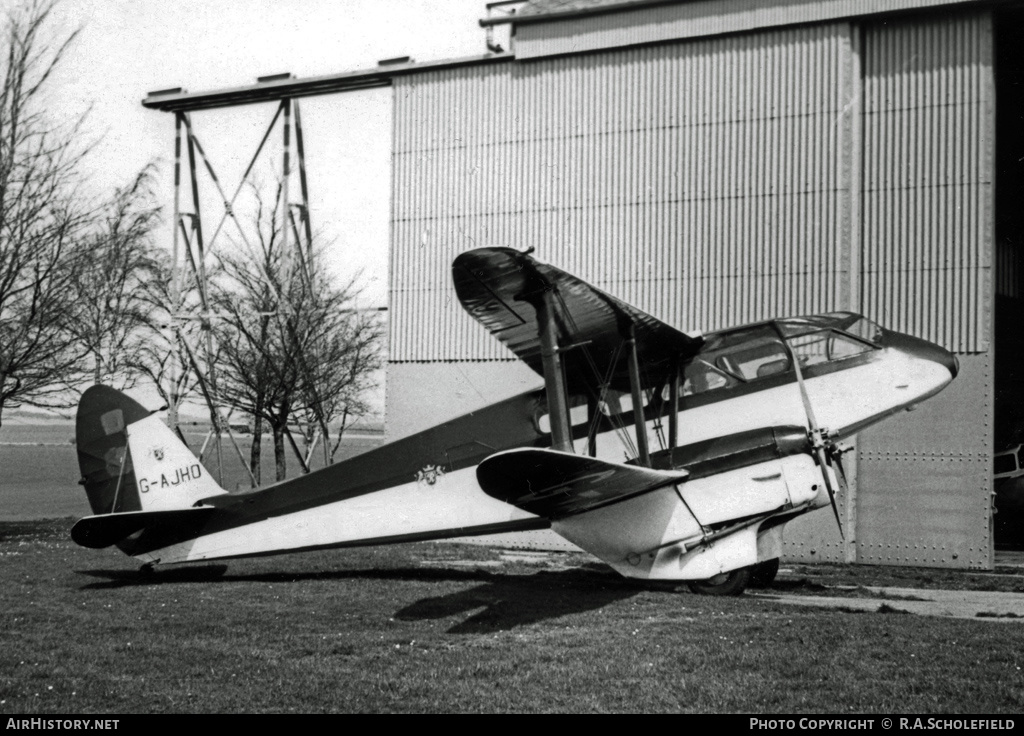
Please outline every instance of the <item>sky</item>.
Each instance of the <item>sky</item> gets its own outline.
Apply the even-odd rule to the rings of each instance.
[[[89,162],[91,184],[103,192],[125,184],[150,162],[158,165],[158,195],[166,210],[162,237],[169,245],[172,196],[174,115],[142,108],[141,101],[150,91],[181,87],[193,92],[252,84],[261,76],[289,72],[300,78],[374,67],[378,60],[407,55],[421,61],[486,54],[485,32],[476,22],[487,13],[483,0],[83,0],[61,0],[50,30],[65,35],[80,28],[79,36],[58,69],[48,94],[51,116],[70,119],[88,110],[86,129],[98,142]],[[331,270],[342,276],[363,272],[363,307],[384,306],[386,299],[391,114],[389,89],[381,89],[305,98],[301,103],[313,226],[330,245]],[[226,190],[233,192],[275,110],[271,104],[194,113],[193,127]],[[253,170],[257,182],[273,182],[281,167],[279,130]],[[200,179],[204,225],[207,238],[225,210],[209,179]],[[229,247],[233,232],[230,223],[214,247]],[[0,0],[0,6],[13,7],[18,0]]]
[[[409,55],[419,62],[486,54],[486,32],[477,22],[486,15],[486,0],[59,0],[49,25],[50,39],[62,39],[77,30],[78,35],[49,82],[45,99],[53,122],[69,122],[86,113],[84,135],[95,145],[86,163],[91,192],[99,197],[129,183],[146,165],[155,164],[157,197],[165,215],[156,241],[170,250],[172,234],[174,115],[144,108],[140,102],[152,91],[178,87],[194,92],[254,84],[259,77],[287,72],[300,78],[373,68],[379,60]],[[357,306],[370,309],[386,306],[390,183],[391,90],[384,88],[301,99],[301,108],[313,228],[328,246],[326,268],[343,282],[358,274],[362,289]],[[192,125],[226,191],[232,194],[274,114],[275,104],[267,104],[193,113]],[[280,125],[253,170],[254,181],[273,184],[281,169]],[[225,210],[209,178],[199,174],[206,244]],[[237,247],[240,240],[229,220],[213,249]],[[156,396],[143,387],[129,392],[145,404],[156,406]],[[383,412],[383,389],[369,397],[374,412]],[[29,0],[0,0],[2,14]],[[495,35],[507,45],[507,29]],[[235,209],[243,217],[244,196]]]

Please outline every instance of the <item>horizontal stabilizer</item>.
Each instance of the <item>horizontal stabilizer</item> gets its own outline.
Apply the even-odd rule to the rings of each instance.
[[[490,455],[477,467],[477,477],[480,487],[489,495],[531,513],[550,519],[565,518],[683,481],[690,475],[684,470],[666,471],[604,461],[594,458],[545,449],[516,449]]]
[[[136,511],[92,516],[81,519],[73,526],[71,533],[72,539],[81,546],[91,548],[103,548],[117,543],[137,532],[145,529],[181,527],[188,527],[200,523],[217,510],[211,507],[189,507],[191,508],[156,511]]]

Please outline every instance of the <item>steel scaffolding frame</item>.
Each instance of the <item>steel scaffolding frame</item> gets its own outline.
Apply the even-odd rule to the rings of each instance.
[[[300,266],[301,277],[311,289],[314,280],[312,233],[301,116],[298,101],[287,97],[279,100],[275,112],[233,193],[228,196],[196,133],[189,112],[175,111],[174,198],[172,253],[170,342],[179,349],[172,350],[168,418],[171,427],[181,435],[179,411],[185,397],[179,390],[178,371],[193,370],[210,413],[211,427],[200,451],[201,460],[212,442],[216,459],[218,478],[223,483],[224,464],[222,437],[225,432],[255,486],[255,478],[224,415],[215,367],[212,322],[216,317],[211,308],[209,292],[208,260],[214,252],[214,246],[229,218],[234,222],[243,241],[250,246],[244,230],[234,211],[234,205],[279,121],[282,137],[281,188],[274,207],[282,210],[281,223],[283,283],[290,283],[296,257]],[[204,213],[200,203],[200,179],[198,171],[200,160],[225,209],[209,241],[204,238]],[[300,202],[292,202],[289,183],[293,172],[292,165],[293,147],[298,166]],[[200,327],[199,346],[190,345],[190,336],[181,328],[188,321],[197,321]],[[308,470],[309,458],[302,455],[289,432],[288,437],[303,467]],[[197,300],[197,308],[189,309],[186,303],[191,292]],[[200,351],[204,354],[207,370],[205,374],[196,356]],[[183,208],[183,197],[191,204],[190,212]],[[183,177],[183,166],[187,166],[187,176]]]

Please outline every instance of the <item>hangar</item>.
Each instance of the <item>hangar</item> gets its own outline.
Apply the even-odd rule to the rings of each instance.
[[[1024,232],[1024,64],[1015,46],[1024,28],[1024,2],[991,0],[534,0],[492,3],[482,26],[510,25],[511,46],[477,58],[420,64],[402,63],[313,79],[286,79],[233,90],[152,95],[144,104],[171,112],[390,85],[393,101],[389,351],[386,406],[389,437],[396,438],[542,384],[540,380],[470,318],[454,298],[449,270],[456,254],[482,244],[536,249],[536,255],[683,329],[708,331],[778,316],[848,310],[942,345],[958,355],[958,379],[938,397],[857,437],[848,495],[840,499],[845,541],[826,513],[804,517],[787,528],[785,554],[791,559],[988,569],[994,562],[992,454],[1022,440],[1024,385],[1016,336],[1022,310],[1020,247]]]

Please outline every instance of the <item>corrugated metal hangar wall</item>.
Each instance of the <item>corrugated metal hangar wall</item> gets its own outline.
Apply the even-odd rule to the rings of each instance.
[[[961,376],[940,396],[859,436],[850,497],[841,499],[848,539],[842,542],[828,513],[805,516],[787,527],[786,555],[794,559],[991,568],[992,351],[991,346],[994,115],[992,21],[988,12],[946,12],[793,26],[625,48],[432,71],[395,78],[388,423],[391,436],[403,435],[541,383],[462,311],[451,287],[450,263],[464,249],[493,244],[526,249],[683,329],[711,330],[775,316],[852,309],[891,327],[937,342],[959,353]]]

